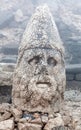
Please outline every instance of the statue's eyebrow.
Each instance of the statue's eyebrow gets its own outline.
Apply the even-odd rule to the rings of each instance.
[[[50,53],[46,53],[50,56],[54,56],[53,57],[57,55],[57,53],[60,57],[60,53],[57,51],[54,52],[54,51]]]
[[[41,51],[40,53],[36,53],[35,51],[35,53],[33,52],[32,51],[30,55],[25,55],[25,59],[29,60],[35,57],[36,56],[41,56],[42,55]]]

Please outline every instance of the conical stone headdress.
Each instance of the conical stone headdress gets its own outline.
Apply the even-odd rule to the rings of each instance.
[[[45,6],[41,6],[37,7],[37,8],[34,14],[31,18],[30,21],[27,26],[22,39],[19,51],[20,55],[22,55],[25,50],[35,48],[50,48],[54,49],[52,48],[56,49],[62,53],[63,53],[63,48],[62,44],[57,28],[49,9],[47,5],[43,5]]]

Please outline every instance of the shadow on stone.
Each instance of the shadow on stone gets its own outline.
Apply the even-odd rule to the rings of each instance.
[[[0,103],[10,103],[10,105],[12,101],[11,100],[12,87],[13,86],[0,86]]]

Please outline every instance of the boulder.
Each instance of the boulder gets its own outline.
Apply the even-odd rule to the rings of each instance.
[[[13,130],[14,128],[14,122],[13,118],[10,118],[10,119],[0,122],[0,130]]]

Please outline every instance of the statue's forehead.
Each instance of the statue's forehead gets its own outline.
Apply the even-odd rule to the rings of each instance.
[[[44,54],[44,53],[48,55],[55,55],[56,54],[61,55],[59,51],[55,49],[50,48],[52,49],[48,48],[32,48],[34,49],[29,49],[25,50],[24,54],[30,55],[34,55],[38,54],[36,55],[40,54]]]

